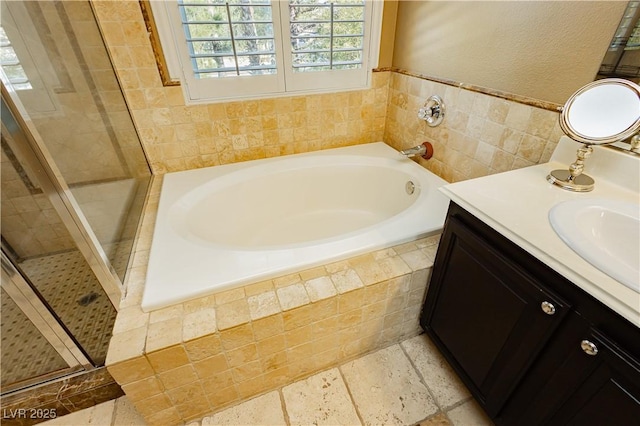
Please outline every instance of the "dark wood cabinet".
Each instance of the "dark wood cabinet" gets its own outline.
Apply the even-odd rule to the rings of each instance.
[[[491,418],[498,424],[627,424],[630,419],[640,419],[640,371],[637,360],[640,354],[640,330],[458,206],[452,203],[438,251],[420,323]],[[588,351],[598,351],[589,356]]]

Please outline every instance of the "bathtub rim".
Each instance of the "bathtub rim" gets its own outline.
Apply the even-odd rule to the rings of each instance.
[[[402,156],[394,149],[383,142],[372,143],[284,156],[173,173],[164,176],[157,215],[153,233],[155,241],[157,235],[156,231],[166,218],[169,208],[188,188],[192,188],[200,181],[212,179],[252,166],[257,162],[278,162],[306,156],[332,156],[344,154],[362,155],[362,156],[398,159],[404,166],[410,168],[434,184],[430,200],[436,200],[440,209],[434,224],[418,233],[384,242],[375,241],[352,250],[344,251],[334,255],[325,255],[321,259],[311,262],[296,262],[286,269],[281,268],[267,273],[261,272],[247,274],[241,278],[233,280],[226,279],[226,283],[212,288],[201,280],[197,284],[197,288],[182,289],[179,297],[167,302],[165,297],[158,297],[158,292],[165,291],[176,292],[175,288],[180,284],[179,279],[169,282],[151,266],[160,260],[154,260],[154,251],[158,250],[159,245],[152,242],[146,280],[141,306],[144,312],[149,312],[208,295],[257,282],[267,280],[334,262],[438,234],[442,231],[449,200],[436,189],[448,183],[413,161]],[[183,251],[179,250],[172,256],[174,261],[194,264],[199,262],[187,258]],[[425,206],[419,205],[420,198],[411,207],[417,209]],[[170,196],[164,189],[168,186],[172,186]],[[181,179],[174,181],[171,176],[182,175]],[[199,261],[206,262],[205,258]]]

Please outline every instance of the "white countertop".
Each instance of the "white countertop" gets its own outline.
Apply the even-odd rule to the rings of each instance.
[[[585,193],[577,193],[565,190],[546,181],[546,177],[553,169],[567,169],[569,164],[575,161],[575,152],[580,145],[563,136],[549,163],[447,185],[440,190],[452,200],[566,278],[640,328],[640,295],[594,267],[568,247],[553,230],[548,219],[549,210],[558,203],[567,200],[591,198],[605,198],[636,203],[640,206],[640,158],[606,148],[594,147],[594,155],[585,161],[585,172],[595,179],[595,190]]]

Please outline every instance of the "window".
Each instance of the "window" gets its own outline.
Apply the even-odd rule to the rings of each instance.
[[[381,13],[378,2],[358,0],[295,0],[287,1],[251,0],[174,0],[163,2],[151,2],[158,30],[171,76],[179,78],[183,84],[188,101],[197,102],[355,89],[367,87],[371,69],[376,64]]]
[[[0,26],[0,65],[7,79],[11,84],[15,90],[26,90],[33,89],[21,63],[9,39],[6,34],[4,29]]]

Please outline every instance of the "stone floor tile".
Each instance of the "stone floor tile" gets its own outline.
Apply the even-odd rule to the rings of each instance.
[[[117,399],[115,403],[113,426],[141,426],[146,424],[143,417],[136,409],[126,396],[124,396]]]
[[[428,419],[421,422],[420,422],[418,426],[451,426],[452,424],[444,413],[440,413]]]
[[[279,393],[280,392],[274,391],[261,396],[231,407],[227,409],[217,413],[212,416],[203,418],[201,422],[202,426],[225,425],[243,425],[247,426],[258,425],[286,425]]]
[[[92,407],[77,411],[70,414],[40,423],[43,426],[110,426],[112,421],[115,402],[115,400],[111,400]]]
[[[473,400],[470,400],[446,413],[454,426],[467,426],[471,425],[478,426],[490,426],[494,424],[486,415],[477,403]]]
[[[407,340],[401,343],[407,354],[412,361],[436,400],[437,404],[443,409],[448,408],[470,397],[470,393],[426,334],[423,334]]]
[[[288,414],[291,425],[357,425],[361,424],[339,370],[335,368],[317,374],[306,379],[294,383],[282,389],[285,402],[285,408]]]
[[[416,423],[437,412],[438,407],[399,345],[394,345],[348,363],[340,367],[363,421],[368,425],[390,424],[403,425]]]

